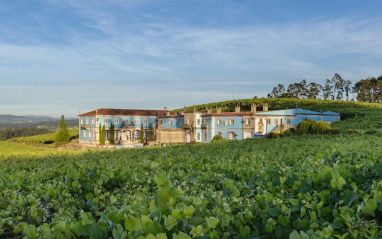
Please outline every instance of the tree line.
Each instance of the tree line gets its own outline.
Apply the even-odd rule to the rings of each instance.
[[[305,79],[298,83],[289,84],[286,88],[282,83],[273,88],[272,92],[267,95],[268,98],[292,98],[313,99],[336,100],[354,100],[354,98],[350,98],[351,94],[355,94],[356,100],[373,103],[382,103],[382,75],[377,78],[373,77],[365,79],[362,79],[353,85],[351,81],[343,79],[337,72],[332,79],[327,79],[323,85],[313,82],[308,83]]]
[[[14,138],[21,137],[25,137],[37,135],[46,134],[51,132],[46,128],[26,127],[26,128],[6,129],[0,130],[0,141],[2,141]]]

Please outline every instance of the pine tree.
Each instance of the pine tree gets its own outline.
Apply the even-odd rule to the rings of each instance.
[[[99,125],[99,144],[103,145],[102,144],[102,128],[100,123]]]
[[[68,128],[66,122],[64,118],[64,115],[61,116],[61,120],[60,122],[58,131],[56,135],[56,142],[67,142],[70,138],[69,131],[68,133]]]
[[[140,132],[141,130],[140,138],[139,142],[142,143],[144,143],[144,136],[143,125],[141,125],[141,129]]]
[[[103,125],[102,128],[101,133],[102,131],[101,140],[100,138],[100,143],[101,145],[105,145],[105,140],[106,142],[105,137],[106,139],[105,130],[105,125]]]
[[[155,141],[155,133],[154,128],[152,123],[150,123],[149,128],[149,140],[151,141]]]
[[[112,123],[109,130],[110,130],[109,140],[109,144],[112,145],[116,144],[115,143],[115,141],[114,136],[115,138],[114,126]]]

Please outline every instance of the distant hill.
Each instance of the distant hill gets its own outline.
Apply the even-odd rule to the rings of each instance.
[[[60,122],[60,119],[47,116],[39,116],[33,115],[19,116],[8,114],[0,114],[0,129],[25,128],[23,127],[45,127],[52,130],[58,129],[57,128]],[[78,119],[74,118],[68,118],[66,120],[68,127],[74,127],[78,126]]]
[[[23,116],[19,116],[8,114],[0,114],[0,123],[30,123],[44,121],[51,121],[56,120],[58,119],[46,116],[37,116],[33,115]]]

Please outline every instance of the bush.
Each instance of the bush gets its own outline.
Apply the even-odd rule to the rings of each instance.
[[[220,135],[215,135],[211,141],[211,142],[222,141],[225,139]]]
[[[267,134],[266,137],[267,138],[273,139],[281,137],[280,136],[280,134],[278,133],[271,132]]]
[[[295,129],[291,128],[286,130],[282,133],[282,135],[280,136],[287,137],[292,136],[294,133]]]
[[[346,133],[349,134],[360,134],[359,131],[358,131],[354,129],[349,129],[349,131],[348,129]]]
[[[333,129],[329,129],[324,133],[333,135],[336,134],[340,134],[341,132],[341,130],[337,128],[331,128]]]
[[[363,134],[368,135],[373,135],[379,133],[375,130],[370,130],[368,131],[367,131]]]
[[[323,134],[328,130],[330,129],[330,125],[322,121],[318,121],[320,122],[316,122],[312,124],[311,129],[311,133],[314,134]]]
[[[300,122],[297,126],[297,127],[296,131],[298,135],[307,134],[311,133],[312,129],[312,125],[316,123],[317,122],[311,119],[304,119],[304,120]]]

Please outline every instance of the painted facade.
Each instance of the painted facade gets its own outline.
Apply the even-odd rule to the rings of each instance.
[[[216,113],[212,113],[212,109],[208,108],[204,111],[196,111],[195,108],[190,112],[182,111],[178,114],[172,113],[166,109],[161,110],[100,109],[79,115],[79,135],[80,143],[98,144],[99,140],[99,127],[105,126],[105,137],[107,143],[110,136],[110,126],[114,123],[115,131],[115,144],[134,144],[139,142],[140,135],[143,134],[144,138],[148,138],[148,132],[152,129],[155,133],[156,143],[173,143],[210,142],[215,135],[220,135],[224,138],[242,140],[248,138],[263,137],[269,133],[274,132],[278,133],[282,130],[296,127],[300,122],[306,118],[329,123],[340,120],[340,114],[333,112],[317,112],[298,108],[294,109],[289,109],[268,111],[268,106],[264,103],[262,111],[256,111],[256,105],[251,105],[251,112],[241,112],[239,106],[235,106],[235,112],[221,112],[221,108],[217,106]],[[143,126],[143,132],[140,131]]]

